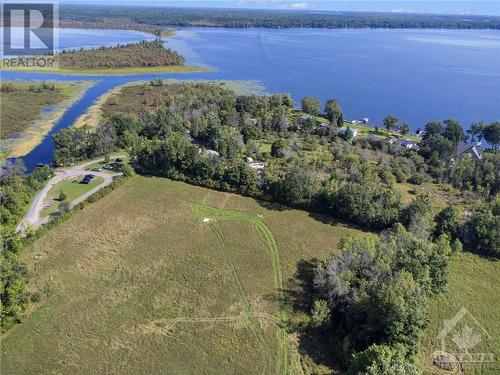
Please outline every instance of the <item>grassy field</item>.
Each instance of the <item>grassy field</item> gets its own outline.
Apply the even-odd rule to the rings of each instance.
[[[391,135],[397,135],[393,132],[389,132],[384,128],[380,124],[378,131],[375,129],[375,125],[371,126],[360,124],[353,124],[349,122],[344,122],[344,126],[357,130],[359,135],[367,136],[371,135],[383,138],[385,138]],[[419,142],[420,140],[418,137],[410,135],[399,136],[403,139],[413,140],[414,141]]]
[[[28,318],[2,338],[2,373],[15,374],[68,373],[220,373],[243,374],[300,373],[299,339],[284,329],[286,321],[295,313],[281,302],[282,289],[289,289],[295,279],[299,262],[303,259],[324,258],[335,249],[340,237],[364,233],[341,224],[318,219],[303,211],[270,209],[254,200],[158,178],[134,177],[119,189],[81,211],[26,249],[22,255],[32,274],[31,289],[43,292],[42,302],[30,308]]]
[[[8,157],[17,157],[25,155],[40,143],[43,138],[64,113],[94,82],[90,81],[78,82],[55,83],[55,90],[47,89],[37,90],[41,83],[9,82],[15,90],[11,92],[0,92],[0,98],[1,114],[0,118],[1,128],[0,150]],[[30,86],[34,86],[36,90],[30,90]],[[47,83],[51,85],[52,81]]]
[[[431,200],[433,211],[436,214],[448,205],[453,205],[461,209],[465,209],[474,204],[476,201],[468,201],[461,196],[461,192],[449,185],[443,184],[438,184],[430,182],[425,182],[420,185],[416,185],[407,182],[403,183],[394,183],[394,189],[401,197],[402,204],[406,205],[410,203],[419,195],[428,196]]]
[[[44,207],[39,215],[43,218],[57,211],[59,207],[59,203],[58,199],[61,191],[65,193],[67,197],[66,200],[71,202],[72,201],[99,185],[104,181],[104,178],[97,176],[88,184],[80,184],[81,178],[75,178],[64,180],[53,186],[49,191],[46,199],[44,203],[44,206],[50,205],[50,207]]]
[[[500,374],[500,366],[498,361],[500,357],[500,328],[499,323],[500,301],[498,297],[500,293],[499,277],[500,273],[500,265],[498,261],[488,260],[469,253],[463,253],[452,258],[448,291],[445,295],[430,301],[429,308],[431,324],[424,339],[420,356],[425,374],[451,374],[435,369],[430,359],[434,350],[439,350],[440,344],[436,337],[443,328],[443,320],[452,319],[463,306],[470,312],[477,323],[467,314],[451,332],[449,336],[461,333],[466,326],[472,328],[473,335],[480,335],[480,342],[468,351],[472,353],[494,353],[495,363],[467,365],[464,370],[466,374]],[[453,343],[446,339],[446,348],[454,348]],[[482,332],[481,325],[486,332]]]

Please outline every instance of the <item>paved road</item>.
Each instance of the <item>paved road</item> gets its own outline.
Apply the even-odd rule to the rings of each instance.
[[[36,194],[24,218],[16,228],[17,232],[25,232],[27,227],[38,228],[49,221],[50,217],[40,218],[40,213],[44,205],[44,202],[50,189],[63,180],[83,176],[90,173],[104,178],[104,181],[100,184],[76,199],[70,202],[70,208],[80,203],[99,190],[108,185],[113,181],[113,177],[122,175],[119,173],[112,174],[104,172],[87,171],[85,168],[90,165],[104,160],[104,158],[99,159],[95,159],[73,167],[61,169],[57,169],[54,176],[49,180],[44,188],[38,192]],[[115,156],[118,157],[125,157],[123,156]]]

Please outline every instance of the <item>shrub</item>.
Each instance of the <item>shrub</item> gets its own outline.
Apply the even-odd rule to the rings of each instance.
[[[314,300],[312,311],[312,323],[314,327],[324,326],[330,323],[330,310],[327,301],[322,299]]]
[[[40,302],[42,299],[42,293],[41,295],[40,291],[36,291],[32,293],[30,297],[31,301],[34,303]]]
[[[59,195],[58,200],[61,202],[65,201],[67,199],[67,195],[64,193],[65,192],[61,190]]]
[[[415,185],[421,185],[424,181],[425,183],[426,179],[424,175],[420,173],[415,173],[417,174],[413,174],[409,180],[409,182]]]

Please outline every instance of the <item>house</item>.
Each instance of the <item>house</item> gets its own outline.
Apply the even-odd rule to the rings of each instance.
[[[461,158],[463,156],[467,154],[469,154],[476,160],[481,160],[484,149],[480,142],[467,144],[467,143],[462,142],[458,145],[457,150],[457,158]]]
[[[395,143],[397,139],[396,138],[392,136],[389,136],[385,138],[385,141],[390,144],[394,144]]]
[[[396,142],[397,147],[405,147],[403,148],[414,150],[418,150],[419,147],[416,141],[404,139],[397,139]]]
[[[415,134],[417,138],[421,139],[425,136],[426,132],[425,130],[418,129]]]
[[[351,132],[352,136],[352,138],[355,138],[357,136],[358,132],[358,130],[354,128],[345,127],[341,127],[339,130],[340,135],[341,134],[345,134],[349,131]]]

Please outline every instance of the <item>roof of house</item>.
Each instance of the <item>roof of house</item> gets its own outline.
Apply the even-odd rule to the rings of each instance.
[[[469,153],[473,154],[476,158],[481,159],[484,149],[481,143],[466,143],[462,142],[458,145],[457,150],[457,154],[459,157],[467,153]]]
[[[403,148],[418,150],[419,147],[417,142],[413,140],[403,139],[397,139],[396,142],[396,146],[399,147],[405,147]]]
[[[350,130],[353,137],[355,137],[357,135],[358,131],[356,128],[345,127],[341,127],[340,130],[342,132],[348,132],[346,131]]]
[[[397,139],[396,142],[399,145],[403,146],[412,145],[416,145],[417,143],[417,142],[413,140],[403,139]]]

